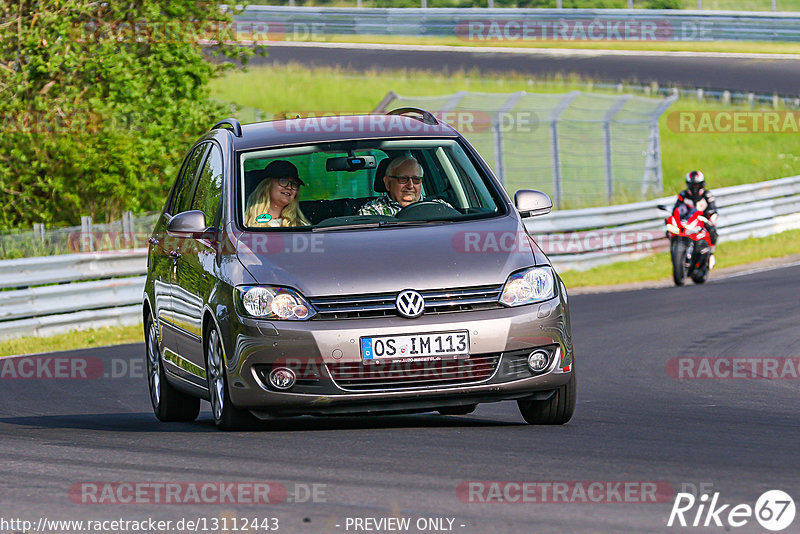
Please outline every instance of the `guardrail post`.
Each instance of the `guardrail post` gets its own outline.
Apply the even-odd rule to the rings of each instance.
[[[558,136],[558,121],[561,114],[581,92],[574,91],[567,94],[552,111],[549,118],[552,156],[553,176],[553,190],[554,204],[557,208],[561,208],[562,192],[562,183]]]
[[[90,216],[83,216],[81,219],[81,233],[80,248],[81,252],[90,252],[94,250],[94,243],[92,231],[92,220]]]
[[[493,9],[494,7],[494,0],[487,0],[487,6],[489,9]],[[774,3],[774,0],[773,1]]]

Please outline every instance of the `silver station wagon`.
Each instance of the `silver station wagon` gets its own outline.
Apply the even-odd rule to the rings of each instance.
[[[566,288],[524,226],[523,219],[548,213],[553,205],[545,193],[520,189],[513,202],[483,159],[459,132],[426,111],[404,107],[384,115],[310,117],[243,125],[231,118],[216,124],[188,153],[149,242],[148,272],[143,301],[147,367],[151,404],[161,421],[194,421],[202,398],[210,401],[215,424],[222,429],[249,427],[260,421],[284,416],[437,412],[448,416],[471,413],[479,403],[515,400],[528,424],[564,424],[573,416],[576,398],[576,377]]]

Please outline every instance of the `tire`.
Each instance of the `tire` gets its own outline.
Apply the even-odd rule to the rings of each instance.
[[[700,272],[692,273],[691,278],[695,284],[702,284],[706,282],[708,278],[709,274],[709,270],[707,264]]]
[[[671,245],[671,255],[673,270],[673,279],[676,286],[683,286],[686,275],[686,266],[685,262],[686,250],[686,244],[679,240],[674,240]]]
[[[216,328],[212,325],[206,338],[206,367],[207,381],[210,395],[213,421],[220,430],[239,430],[252,428],[258,425],[259,420],[248,411],[239,409],[234,406],[230,398],[224,354],[219,333]]]
[[[459,416],[466,415],[472,413],[477,407],[477,403],[472,405],[460,406],[444,407],[437,410],[441,415],[446,416]]]
[[[521,400],[517,401],[521,413],[526,422],[532,425],[559,425],[567,423],[572,417],[576,402],[576,377],[574,365],[568,383],[558,388],[554,394],[547,400]]]
[[[200,399],[179,391],[167,382],[156,331],[152,318],[148,317],[145,326],[146,365],[151,404],[155,415],[161,422],[191,422],[197,418],[200,408]]]

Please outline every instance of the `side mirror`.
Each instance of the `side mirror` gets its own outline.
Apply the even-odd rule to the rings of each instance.
[[[193,210],[180,213],[172,217],[169,222],[167,227],[167,231],[170,236],[185,238],[193,237],[194,238],[200,238],[207,237],[211,229],[206,226],[206,216],[201,210]]]
[[[519,190],[514,194],[515,205],[520,214],[524,218],[548,214],[552,209],[552,202],[548,195],[542,192],[535,190]]]

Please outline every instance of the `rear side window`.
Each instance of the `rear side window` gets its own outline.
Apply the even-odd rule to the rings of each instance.
[[[221,200],[223,177],[223,164],[221,151],[216,145],[212,145],[208,156],[199,177],[196,190],[192,204],[191,209],[203,211],[206,216],[206,226],[211,227],[215,223]]]
[[[190,157],[188,163],[185,167],[183,173],[178,182],[171,206],[170,213],[173,215],[189,210],[191,205],[194,181],[199,166],[208,147],[208,143],[204,143],[196,148]]]

